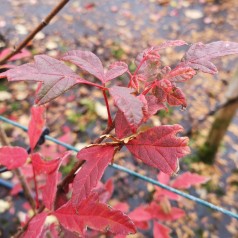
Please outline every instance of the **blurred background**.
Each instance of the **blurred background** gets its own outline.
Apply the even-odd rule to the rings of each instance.
[[[220,40],[238,42],[238,21],[237,17],[238,1],[234,0],[199,0],[195,1],[177,0],[133,0],[129,1],[117,0],[83,1],[71,0],[64,8],[27,46],[30,56],[16,61],[16,65],[31,61],[36,54],[45,54],[57,57],[69,50],[78,49],[90,50],[100,58],[105,66],[114,61],[121,60],[127,62],[133,70],[135,56],[150,46],[159,44],[166,40],[184,40],[190,44],[200,42],[207,43]],[[160,112],[150,120],[150,125],[171,124],[181,124],[184,128],[184,135],[190,136],[191,155],[181,160],[181,172],[186,171],[195,172],[211,179],[206,184],[189,189],[189,193],[237,213],[238,205],[238,125],[237,111],[238,105],[236,101],[218,110],[218,108],[228,100],[238,98],[238,56],[229,56],[215,61],[219,73],[213,76],[201,73],[197,74],[192,80],[180,85],[187,98],[188,106],[186,110],[179,108],[170,108],[168,112]],[[102,95],[97,90],[86,86],[74,89],[50,103],[47,110],[47,124],[53,137],[59,138],[65,142],[81,148],[99,135],[102,129],[106,127],[106,113]],[[13,48],[45,17],[60,0],[0,0],[0,49]],[[186,216],[178,220],[162,222],[171,228],[171,237],[237,238],[238,221],[208,209],[185,199],[176,202],[176,206],[183,208],[186,212]],[[29,121],[30,109],[34,102],[34,94],[37,84],[21,83],[9,83],[4,80],[0,80],[0,114],[27,126]],[[131,210],[140,204],[145,204],[151,201],[154,187],[129,176],[109,168],[104,177],[104,182],[109,178],[113,179],[115,189],[111,203],[124,202],[128,203]],[[11,197],[10,192],[6,187],[0,186],[0,237],[8,237],[17,230],[17,225],[25,215],[24,205],[25,201],[23,197],[19,196]],[[140,173],[156,178],[158,172],[134,160],[126,151],[122,151],[116,158],[116,162]],[[166,65],[175,65],[183,56],[188,46],[177,48],[169,48],[161,52],[162,61]],[[5,129],[11,143],[27,147],[27,136],[21,130],[0,122]],[[63,149],[48,142],[39,149],[49,157],[54,157]],[[134,237],[153,237],[150,229],[140,232]],[[1,179],[13,181],[11,172],[0,174]],[[74,163],[74,158],[63,168],[62,173],[66,174]],[[123,76],[120,80],[128,80]]]

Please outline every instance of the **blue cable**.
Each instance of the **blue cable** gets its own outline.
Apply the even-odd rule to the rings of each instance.
[[[11,190],[12,188],[13,190],[13,186],[14,187],[12,183],[3,179],[0,178],[0,184],[4,187]]]
[[[13,189],[14,186],[11,182],[0,178],[0,185],[10,190]],[[24,195],[23,191],[19,191],[18,194],[24,196]]]
[[[238,221],[238,214],[232,212],[221,207],[215,205],[199,198],[183,192],[174,188],[171,187],[163,184],[153,179],[128,169],[122,166],[116,164],[112,164],[111,167],[117,170],[122,171],[133,176],[150,183],[172,192],[197,203],[212,209],[220,212],[224,214],[237,219]],[[80,151],[76,148],[70,145],[60,141],[47,135],[45,137],[46,139],[64,147],[70,150],[77,152],[79,152]],[[0,120],[12,125],[13,125],[24,130],[24,131],[28,131],[26,127],[19,124],[18,123],[1,116],[0,115]]]

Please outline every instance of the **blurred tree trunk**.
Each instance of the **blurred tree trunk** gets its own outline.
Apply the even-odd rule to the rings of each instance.
[[[238,102],[236,99],[235,101],[229,104],[223,108],[218,111],[215,115],[215,118],[213,123],[211,127],[206,140],[202,147],[199,149],[198,154],[200,160],[206,163],[210,164],[214,163],[215,157],[220,145],[223,138],[232,120],[235,115],[238,108]],[[229,101],[238,98],[238,71],[237,69],[230,83],[228,89],[226,93],[226,100]]]

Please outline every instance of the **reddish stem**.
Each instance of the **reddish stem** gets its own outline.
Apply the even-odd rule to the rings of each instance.
[[[5,64],[3,65],[2,66],[1,64],[0,69],[11,69],[17,67],[15,65]]]
[[[130,74],[131,78],[129,83],[128,86],[129,88],[131,85],[131,81],[133,77],[137,74],[142,65],[147,59],[148,58],[144,57],[137,68],[133,74]]]
[[[92,83],[91,85],[96,87],[100,89],[105,91],[106,90],[108,89],[103,86],[96,84]]]
[[[105,90],[102,90],[105,102],[107,110],[108,118],[108,126],[109,128],[112,124],[112,120],[111,116],[110,109],[107,97],[106,92]]]
[[[136,70],[133,74],[133,76],[135,76],[141,67],[142,65],[147,59],[145,56],[140,63]]]
[[[147,87],[142,93],[144,96],[153,88],[156,83],[157,82],[153,82],[148,86]]]
[[[102,90],[106,90],[108,89],[104,87],[106,86],[102,86],[98,84],[94,83],[88,81],[88,83],[85,79],[81,78],[80,78],[77,83],[80,84],[84,83],[85,84],[89,85],[94,86]],[[82,80],[85,80],[85,82],[80,81]]]
[[[128,68],[127,73],[129,74],[130,78],[133,76],[129,70]]]

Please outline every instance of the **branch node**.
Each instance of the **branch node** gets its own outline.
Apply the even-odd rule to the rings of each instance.
[[[41,23],[44,27],[48,25],[48,24],[44,18]]]

